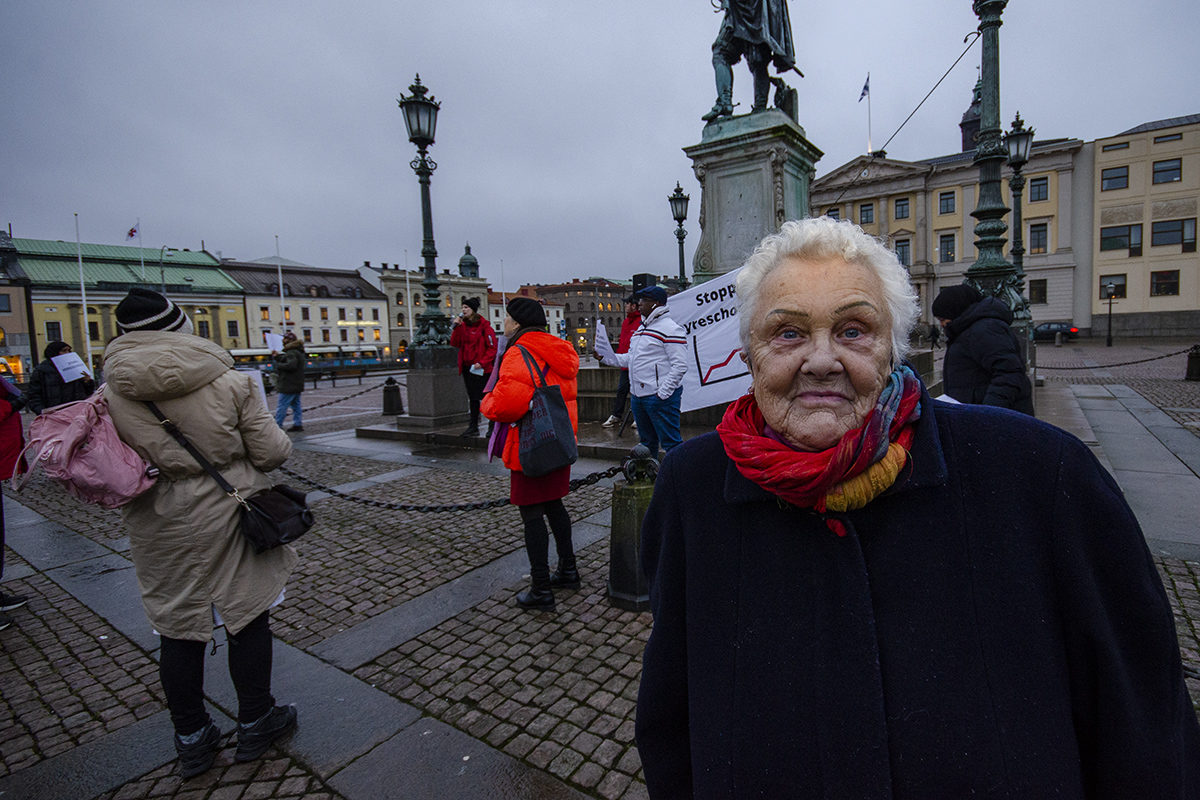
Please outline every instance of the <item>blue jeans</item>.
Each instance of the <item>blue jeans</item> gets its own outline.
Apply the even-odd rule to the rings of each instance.
[[[275,415],[275,420],[280,427],[282,427],[289,407],[293,410],[293,426],[302,427],[301,393],[292,394],[284,393],[279,393],[277,409]]]
[[[681,443],[680,428],[680,407],[682,392],[682,387],[676,389],[668,399],[663,400],[654,394],[642,397],[635,396],[631,398],[632,409],[638,429],[640,443],[649,448],[653,457],[657,458],[660,442],[663,450],[668,451]]]

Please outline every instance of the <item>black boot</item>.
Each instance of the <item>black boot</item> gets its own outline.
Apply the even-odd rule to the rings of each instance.
[[[555,588],[570,589],[579,589],[581,586],[581,580],[579,572],[573,562],[568,566],[561,562],[550,578],[550,586]]]
[[[527,590],[516,594],[517,603],[521,608],[539,610],[552,610],[555,606],[555,597],[549,586],[532,586]]]

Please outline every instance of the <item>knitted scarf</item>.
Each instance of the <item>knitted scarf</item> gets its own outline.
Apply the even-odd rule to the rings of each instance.
[[[876,404],[861,427],[847,432],[835,446],[821,452],[802,452],[767,434],[765,421],[752,394],[745,395],[730,405],[717,429],[727,454],[746,478],[791,504],[803,508],[812,508],[824,516],[827,511],[844,512],[861,508],[892,485],[905,464],[920,413],[920,383],[908,365],[901,365],[892,372]],[[841,537],[847,532],[841,520],[825,517],[826,525]]]

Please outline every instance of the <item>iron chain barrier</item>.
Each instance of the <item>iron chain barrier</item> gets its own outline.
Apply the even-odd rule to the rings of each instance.
[[[381,388],[386,385],[386,381],[341,398],[310,407],[305,407],[302,411],[306,414],[316,410],[335,405],[370,392]]]
[[[299,474],[285,467],[280,467],[279,471],[300,482],[315,489],[348,501],[386,510],[431,513],[462,511],[483,510],[501,507],[510,504],[508,497],[465,504],[410,504],[389,502],[356,496],[336,489]],[[569,491],[574,491],[584,486],[596,484],[601,480],[615,476],[622,472],[623,465],[617,465],[606,470],[592,473],[584,477],[569,481]]]
[[[1071,370],[1088,370],[1095,369],[1097,370],[1150,362],[1179,355],[1190,351],[1190,347],[1178,351],[1162,355],[1139,360],[1107,364],[1100,364],[1089,366],[1061,366],[1039,363],[1036,369]]]

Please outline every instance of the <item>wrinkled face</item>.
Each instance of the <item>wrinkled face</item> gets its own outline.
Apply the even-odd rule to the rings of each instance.
[[[869,268],[839,260],[812,262],[792,258],[784,261],[764,278],[751,318],[748,360],[753,377],[754,395],[767,424],[797,448],[807,451],[820,451],[835,445],[846,432],[860,426],[875,404],[891,370],[891,319],[884,300],[880,278]]]
[[[511,316],[506,314],[503,325],[505,337],[511,338],[516,332],[520,326]]]

